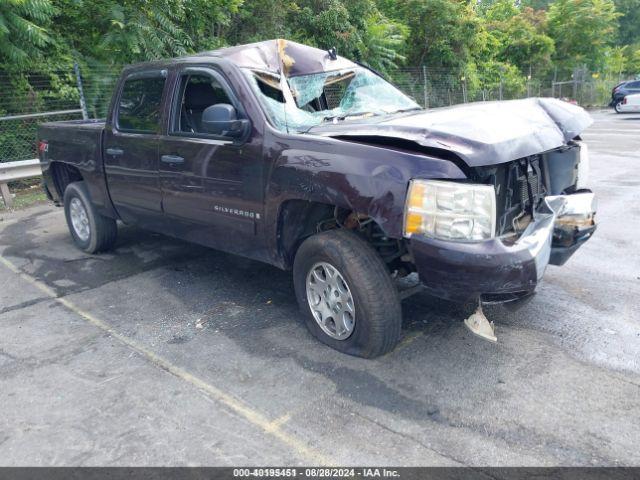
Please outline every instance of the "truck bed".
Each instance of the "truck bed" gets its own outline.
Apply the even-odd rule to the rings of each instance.
[[[102,154],[102,138],[106,120],[99,119],[97,120],[77,120],[48,122],[40,125],[38,131],[38,139],[47,143],[47,150],[46,161],[41,155],[41,165],[47,186],[56,185],[56,172],[51,167],[52,162],[58,162],[76,167],[81,172],[94,203],[101,212],[108,214],[113,212],[106,184]],[[64,192],[51,192],[55,201],[60,202]]]
[[[67,121],[46,122],[40,125],[38,131],[38,139],[47,142],[48,162],[58,161],[76,166],[81,169],[102,167],[101,145],[102,139],[102,134],[105,124],[105,120],[73,120]]]

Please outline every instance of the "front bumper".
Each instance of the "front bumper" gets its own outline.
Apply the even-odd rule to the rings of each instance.
[[[540,209],[536,212],[534,219],[516,241],[498,238],[480,242],[467,243],[447,241],[415,235],[410,239],[410,249],[420,280],[428,292],[439,297],[457,301],[465,301],[479,298],[486,302],[506,302],[518,300],[530,296],[540,281],[548,264],[561,265],[595,232],[595,196],[590,190],[570,195],[546,197]]]

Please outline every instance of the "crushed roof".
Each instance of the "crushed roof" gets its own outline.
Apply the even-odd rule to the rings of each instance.
[[[196,56],[211,56],[225,58],[241,67],[263,70],[279,74],[283,69],[287,76],[304,75],[356,67],[357,64],[341,56],[332,56],[329,51],[282,39],[274,39],[243,45],[229,47],[197,54]]]

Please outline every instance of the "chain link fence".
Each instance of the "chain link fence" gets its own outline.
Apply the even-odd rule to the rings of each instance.
[[[539,77],[534,74],[524,78],[504,77],[497,76],[489,81],[475,79],[471,80],[461,76],[456,76],[445,70],[436,70],[425,67],[404,67],[396,70],[389,75],[391,81],[402,90],[411,96],[424,107],[433,108],[449,106],[461,103],[518,99],[532,97],[554,97],[574,102],[585,107],[604,107],[609,104],[612,87],[627,79],[621,75],[609,75],[601,78],[597,75],[592,75],[584,69],[576,69],[569,80],[559,81]]]
[[[120,66],[97,65],[79,69],[71,68],[43,73],[25,73],[17,75],[0,72],[0,162],[30,159],[36,157],[36,134],[38,124],[49,121],[89,118],[105,118],[113,88],[120,74]],[[583,71],[577,71],[570,80],[562,81],[541,80],[530,77],[518,80],[497,78],[490,82],[470,81],[446,71],[430,69],[426,67],[402,67],[387,75],[394,84],[424,107],[433,108],[470,102],[502,100],[544,96],[569,99],[583,106],[604,106],[609,102],[611,88],[622,78],[595,78]]]
[[[5,72],[0,72],[0,144],[0,162],[4,162],[31,159],[36,157],[36,144],[37,128],[40,123],[51,121],[68,120],[87,118],[101,118],[105,116],[111,96],[112,89],[119,75],[119,67],[112,68],[104,66],[81,72],[75,68],[38,73],[9,74]],[[86,102],[81,105],[81,98]]]

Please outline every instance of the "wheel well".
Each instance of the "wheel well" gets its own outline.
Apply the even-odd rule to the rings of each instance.
[[[372,246],[387,264],[391,271],[405,269],[402,258],[407,252],[405,241],[387,237],[381,227],[374,219],[351,210],[328,204],[298,200],[291,200],[284,203],[281,208],[278,223],[278,247],[287,267],[291,267],[297,251],[299,247],[306,238],[321,231],[344,228],[356,232]]]
[[[61,199],[63,198],[66,187],[71,183],[78,181],[82,181],[83,179],[82,175],[78,168],[62,162],[53,162],[51,165],[53,179],[55,187]]]
[[[318,231],[317,226],[324,221],[333,218],[335,207],[331,205],[300,200],[289,200],[281,206],[278,222],[278,248],[284,260],[287,267],[291,267],[296,253],[301,243],[308,237]]]

